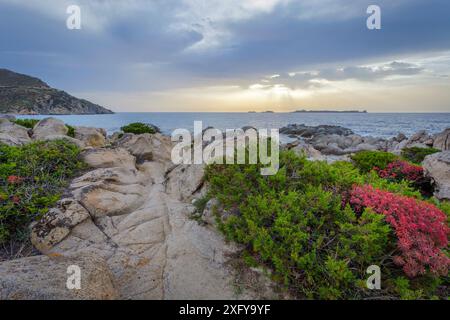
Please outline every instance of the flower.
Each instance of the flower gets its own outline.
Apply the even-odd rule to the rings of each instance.
[[[21,177],[12,175],[7,178],[7,182],[10,184],[17,184],[21,182],[22,182],[23,179]]]

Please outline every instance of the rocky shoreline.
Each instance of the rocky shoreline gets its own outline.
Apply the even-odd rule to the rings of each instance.
[[[204,183],[204,165],[173,165],[171,161],[172,144],[170,137],[159,134],[116,134],[109,136],[100,128],[74,127],[74,137],[68,137],[68,129],[62,121],[52,118],[43,119],[31,130],[13,123],[11,118],[2,117],[0,121],[0,142],[13,146],[18,146],[37,140],[67,139],[83,149],[82,157],[91,169],[83,175],[73,180],[62,200],[39,221],[32,225],[31,241],[42,255],[0,263],[0,299],[258,299],[275,297],[273,285],[260,271],[251,270],[254,283],[238,293],[234,286],[235,272],[228,264],[229,258],[240,249],[236,246],[227,243],[215,229],[211,210],[212,202],[201,212],[207,223],[202,225],[190,218],[196,209],[193,203],[205,194],[207,187]],[[423,164],[427,175],[436,183],[436,198],[450,200],[450,128],[437,135],[430,135],[421,131],[410,137],[400,134],[390,139],[363,137],[346,128],[331,126],[310,127],[302,125],[291,125],[279,131],[296,140],[281,147],[307,156],[311,160],[337,161],[348,160],[351,154],[366,150],[380,150],[398,154],[406,147],[434,147],[443,151],[426,158]],[[66,267],[73,264],[83,266],[83,290],[66,290]]]

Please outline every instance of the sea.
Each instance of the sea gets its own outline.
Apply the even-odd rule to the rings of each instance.
[[[62,120],[69,125],[94,127],[106,129],[109,134],[119,131],[122,126],[135,122],[149,123],[159,127],[163,133],[170,135],[175,129],[181,128],[193,131],[194,121],[203,121],[203,128],[214,127],[223,130],[241,128],[245,126],[252,126],[256,128],[278,129],[291,124],[303,124],[311,126],[324,125],[337,125],[352,129],[356,133],[363,136],[370,136],[386,138],[392,137],[401,132],[408,136],[420,130],[425,130],[430,133],[438,133],[450,127],[450,113],[195,113],[175,113],[149,112],[147,113],[119,113],[103,115],[63,115],[51,116]],[[18,118],[30,118],[41,119],[49,116],[40,115],[28,116],[18,116]]]

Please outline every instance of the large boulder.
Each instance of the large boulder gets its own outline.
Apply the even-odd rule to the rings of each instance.
[[[65,125],[63,121],[58,119],[52,118],[46,118],[41,120],[37,123],[33,129],[33,139],[38,140],[46,140],[47,137],[52,136],[66,136],[68,132],[68,128]]]
[[[122,148],[118,148],[112,149],[104,148],[102,149],[90,149],[86,150],[82,153],[82,157],[85,163],[87,163],[90,167],[95,168],[107,168],[118,167],[135,168],[136,162],[135,157],[131,155],[128,151]]]
[[[435,136],[433,147],[437,149],[439,149],[443,151],[450,150],[450,128],[448,128],[441,133],[440,133]]]
[[[31,140],[28,133],[28,129],[24,127],[15,124],[4,118],[0,118],[0,142],[6,144],[10,146],[19,146],[30,142]]]
[[[424,169],[425,175],[431,178],[434,184],[435,188],[435,197],[442,200],[443,199],[450,200],[450,151],[446,151],[437,153],[427,156],[422,164]]]
[[[302,156],[306,156],[308,160],[315,161],[321,161],[325,160],[325,158],[322,154],[321,152],[316,149],[311,145],[301,140],[298,140],[294,142],[287,145],[287,149],[291,150],[298,155]]]
[[[170,137],[164,136],[158,133],[154,134],[141,134],[137,135],[133,134],[124,134],[122,138],[118,140],[115,144],[117,146],[123,148],[127,150],[136,157],[136,160],[138,164],[148,161],[166,161],[171,159],[171,153],[172,145]]]
[[[118,299],[119,295],[115,287],[113,276],[108,266],[104,260],[94,255],[82,254],[84,255],[64,256],[60,255],[40,256],[36,256],[13,260],[0,263],[0,300],[105,300]],[[78,266],[81,272],[81,289],[67,289],[70,266]]]
[[[106,143],[106,133],[103,129],[99,129],[90,127],[85,127],[79,126],[81,127],[75,127],[75,138],[84,142],[84,144],[88,147],[92,147],[97,148],[104,147]]]

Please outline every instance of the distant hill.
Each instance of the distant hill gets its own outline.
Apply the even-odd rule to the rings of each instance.
[[[5,69],[0,69],[0,113],[21,114],[47,114],[52,115],[75,114],[110,114],[114,112],[86,100],[76,98],[63,91],[52,88],[43,81],[37,78],[21,74]]]

